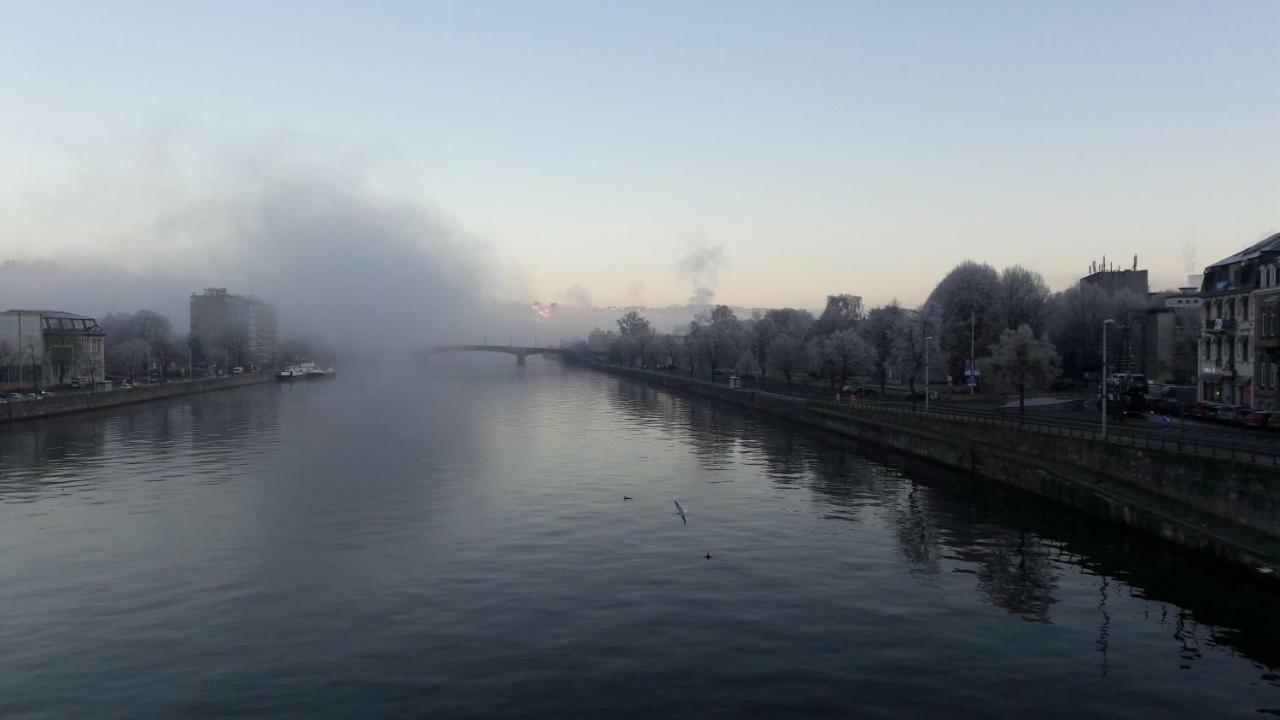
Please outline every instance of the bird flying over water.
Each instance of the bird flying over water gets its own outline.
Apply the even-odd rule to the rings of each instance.
[[[687,518],[684,510],[678,501],[672,500],[676,507],[678,515],[681,517],[684,524],[687,524]]]

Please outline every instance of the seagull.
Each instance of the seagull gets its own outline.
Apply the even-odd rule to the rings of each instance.
[[[687,524],[687,518],[684,510],[678,501],[674,500],[673,501],[677,509],[677,514],[681,517],[684,524]]]

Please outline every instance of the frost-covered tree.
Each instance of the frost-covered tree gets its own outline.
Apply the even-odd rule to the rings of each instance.
[[[843,387],[852,376],[869,373],[876,363],[876,351],[852,330],[840,330],[824,338],[812,340],[809,346],[809,353],[813,367],[819,374],[827,377],[833,389]]]
[[[1051,294],[1041,274],[1018,265],[1005,268],[1000,274],[998,290],[998,311],[1000,322],[1004,329],[1015,329],[1024,324],[1029,325],[1035,333],[1040,334],[1044,332],[1048,300]]]
[[[804,371],[806,367],[806,360],[804,347],[797,337],[787,334],[780,334],[771,341],[767,350],[768,367],[771,371],[782,375],[786,382],[790,384],[794,375]]]
[[[1052,343],[1046,339],[1037,338],[1028,324],[1023,324],[1015,330],[1004,330],[1000,339],[991,349],[992,354],[987,366],[998,385],[1017,391],[1019,399],[1019,411],[1025,412],[1025,391],[1048,386],[1059,374],[1060,359]]]
[[[896,337],[904,312],[895,299],[887,305],[873,308],[859,325],[858,329],[861,336],[875,351],[877,357],[876,368],[882,396],[885,391],[886,377],[893,358]]]
[[[946,355],[952,377],[963,377],[964,360],[969,358],[971,350],[976,354],[998,341],[1001,328],[998,319],[998,298],[1001,276],[989,265],[972,261],[965,261],[950,271],[937,285],[926,302],[926,306],[936,314],[942,348]]]

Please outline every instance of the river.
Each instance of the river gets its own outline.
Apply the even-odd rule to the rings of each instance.
[[[439,717],[1092,717],[1258,717],[1259,711],[1280,714],[1280,622],[1277,598],[1201,561],[1043,502],[821,438],[788,424],[539,358],[518,369],[511,357],[448,357],[392,382],[349,372],[331,381],[266,385],[0,428],[0,715],[37,717],[416,716]]]

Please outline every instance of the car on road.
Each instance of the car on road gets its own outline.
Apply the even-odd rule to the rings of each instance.
[[[1253,408],[1246,406],[1237,407],[1232,415],[1226,419],[1227,422],[1239,425],[1245,425],[1248,416],[1254,412]]]
[[[1243,423],[1248,427],[1260,429],[1266,429],[1270,423],[1272,416],[1277,413],[1266,411],[1251,411],[1245,417]]]
[[[1211,404],[1204,412],[1203,419],[1216,422],[1221,422],[1226,421],[1233,417],[1236,410],[1236,406],[1221,404]]]
[[[1114,387],[1118,387],[1123,390],[1131,391],[1145,395],[1150,392],[1150,385],[1146,376],[1141,374],[1129,373],[1113,373],[1108,380],[1108,384]]]
[[[1191,414],[1196,418],[1201,419],[1208,419],[1211,411],[1217,412],[1213,409],[1219,406],[1219,404],[1210,402],[1200,402],[1195,405]]]

